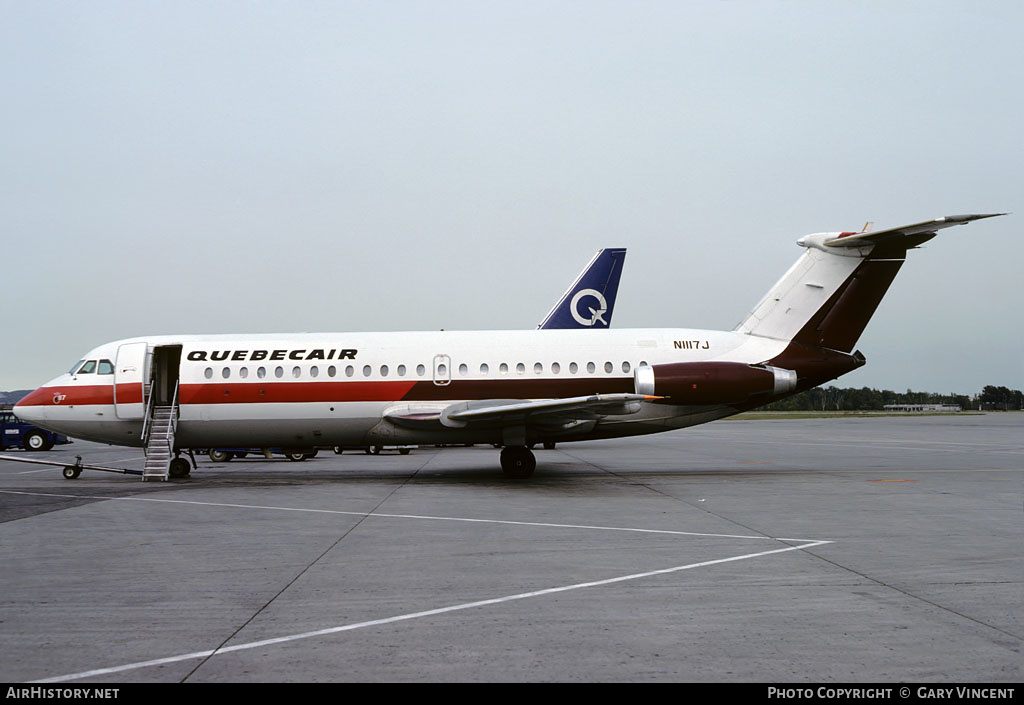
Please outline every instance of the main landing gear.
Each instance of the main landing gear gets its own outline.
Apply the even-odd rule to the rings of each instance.
[[[536,467],[536,458],[530,449],[525,446],[507,446],[501,451],[500,458],[501,466],[505,475],[511,478],[520,479],[530,478]]]

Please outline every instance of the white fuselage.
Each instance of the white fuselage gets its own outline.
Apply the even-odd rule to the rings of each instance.
[[[742,333],[683,329],[619,329],[611,330],[460,331],[270,335],[165,336],[114,341],[92,350],[82,359],[115,362],[116,374],[68,373],[49,382],[20,403],[17,412],[26,419],[75,437],[123,445],[141,445],[144,408],[143,381],[153,376],[155,351],[180,348],[180,361],[170,373],[176,382],[179,417],[176,444],[179,448],[220,446],[307,447],[377,443],[500,442],[500,432],[485,427],[418,429],[389,423],[388,415],[437,411],[458,401],[552,399],[595,394],[633,392],[637,366],[686,362],[727,361],[756,364],[781,353],[787,342]],[[551,431],[561,440],[624,436],[683,427],[733,414],[737,410],[724,405],[684,406],[645,403],[639,412],[604,417]]]

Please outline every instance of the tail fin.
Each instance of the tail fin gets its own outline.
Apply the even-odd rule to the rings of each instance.
[[[626,248],[607,248],[598,251],[574,282],[547,315],[537,328],[543,329],[610,328],[611,317],[626,252]]]
[[[808,249],[793,266],[773,287],[736,330],[751,335],[796,342],[843,352],[851,351],[903,263],[907,252],[934,237],[938,230],[1001,214],[952,216],[882,231],[854,233],[819,233],[803,237],[796,243]]]

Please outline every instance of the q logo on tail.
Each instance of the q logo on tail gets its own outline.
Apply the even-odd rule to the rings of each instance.
[[[571,316],[580,324],[589,327],[594,326],[599,320],[606,328],[609,324],[603,317],[608,308],[605,298],[599,291],[590,288],[578,291],[571,300],[570,307]],[[596,299],[598,306],[597,308],[588,306],[590,317],[588,318],[580,313],[579,308],[579,303],[584,296],[590,296]]]

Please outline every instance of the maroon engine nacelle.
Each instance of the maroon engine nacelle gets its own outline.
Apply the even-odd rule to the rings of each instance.
[[[797,375],[795,371],[764,365],[753,365],[735,362],[684,362],[656,365],[642,365],[636,368],[634,375],[636,393],[641,394],[668,397],[673,403],[687,405],[729,405],[743,403],[758,395],[769,396],[784,394],[794,391],[797,385]]]

